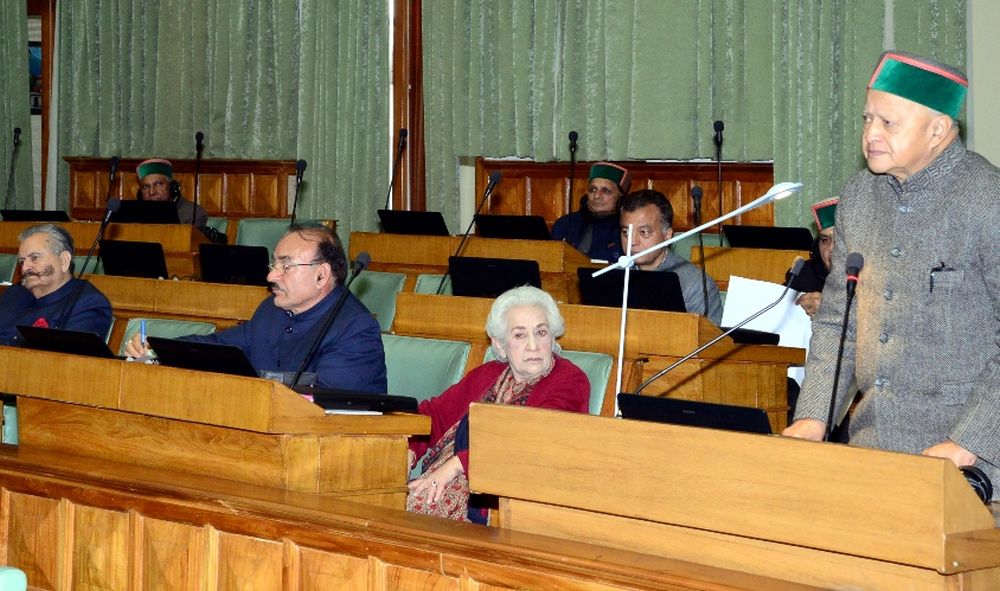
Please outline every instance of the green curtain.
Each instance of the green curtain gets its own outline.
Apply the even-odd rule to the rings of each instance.
[[[883,1],[775,0],[543,0],[496,3],[489,0],[437,0],[423,4],[426,145],[428,209],[442,210],[451,227],[457,227],[458,161],[476,155],[521,157],[539,161],[569,159],[566,136],[570,129],[580,131],[579,159],[686,159],[714,157],[712,122],[725,121],[724,160],[775,160],[775,180],[803,180],[807,189],[799,196],[776,205],[777,224],[809,225],[809,204],[838,192],[843,182],[863,166],[859,156],[860,114],[866,81],[882,49],[886,18]],[[893,18],[896,47],[935,56],[954,64],[964,64],[965,0],[940,0],[925,2],[895,2]]]
[[[1,206],[15,208],[33,208],[32,168],[32,139],[29,96],[28,46],[26,7],[24,0],[0,0],[0,74],[0,184]],[[13,131],[16,126],[22,130],[18,147],[14,150]],[[15,174],[12,181],[9,174],[13,153]]]
[[[339,218],[342,235],[347,236],[360,210],[374,211],[378,191],[387,184],[388,108],[388,19],[386,3],[319,0],[136,0],[59,2],[60,75],[59,155],[193,158],[195,131],[205,132],[205,158],[307,159],[308,165],[298,208],[299,218]],[[58,199],[61,206],[67,205],[68,166],[60,167]],[[374,223],[358,218],[364,228]]]

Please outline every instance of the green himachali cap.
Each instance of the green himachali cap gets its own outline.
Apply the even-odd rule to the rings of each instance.
[[[150,174],[162,174],[172,179],[172,165],[170,161],[163,159],[149,159],[140,163],[137,168],[137,175],[140,180]]]
[[[868,88],[893,94],[958,119],[968,88],[968,80],[964,73],[950,66],[928,59],[897,51],[886,51],[882,55],[869,83]]]
[[[606,179],[614,183],[623,195],[628,194],[632,179],[628,170],[618,165],[607,162],[598,162],[591,166],[589,177],[589,181],[598,178]]]
[[[812,205],[812,211],[815,223],[819,230],[823,230],[835,226],[835,215],[837,206],[839,202],[839,198],[836,197],[821,201]]]

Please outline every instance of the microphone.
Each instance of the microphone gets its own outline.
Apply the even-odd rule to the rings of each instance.
[[[828,411],[824,441],[828,441],[834,428],[833,422],[844,350],[850,310],[854,297],[859,274],[864,265],[864,257],[859,253],[853,252],[847,255],[846,264],[847,283],[846,288],[847,294],[841,333],[836,360],[831,397]]]
[[[404,127],[399,130],[399,139],[397,145],[395,157],[385,203],[384,209],[389,209],[391,195],[392,193],[404,150],[406,148],[408,132]]]
[[[578,135],[578,131],[570,131],[568,135],[569,143],[570,141],[569,148],[571,156],[575,155],[577,149]]]
[[[575,170],[576,156],[578,137],[578,132],[574,130],[569,132],[568,137],[569,141],[570,161],[570,168],[568,192],[566,200],[568,212],[572,213],[574,200],[573,195],[573,187],[575,180]]]
[[[722,120],[716,120],[713,125],[714,131],[714,141],[716,149],[717,178],[718,204],[718,211],[721,216],[723,212],[723,184],[722,161],[722,151],[724,123]],[[723,230],[721,221],[718,228],[719,246],[723,246]]]
[[[493,171],[490,175],[486,188],[467,229],[464,234],[453,256],[460,256],[462,250],[471,233],[473,225],[475,222],[475,217],[480,211],[491,195],[496,186],[502,178],[502,173],[499,171]],[[449,275],[450,268],[443,275],[435,293],[437,295],[441,294],[446,280]]]
[[[109,178],[108,189],[106,195],[106,211],[104,219],[109,220],[111,214],[117,211],[120,206],[120,200],[116,199],[112,200],[112,191],[116,174],[119,166],[120,160],[119,156],[112,156],[109,165]],[[98,238],[103,234],[103,231],[108,221],[103,221],[102,226],[99,231]],[[113,205],[112,201],[117,201],[118,205]],[[112,206],[115,209],[112,211]]]
[[[703,233],[698,232],[698,245],[701,264],[701,270],[704,305],[704,315],[707,317],[709,313],[709,299],[707,287],[707,280],[706,261],[704,251]],[[695,185],[691,189],[691,196],[694,206],[694,216],[695,226],[701,225],[701,214],[702,190],[699,186]]]
[[[202,155],[204,148],[204,133],[201,131],[197,131],[195,135],[196,145],[196,154],[198,159],[200,159]]]
[[[76,279],[81,279],[98,245],[102,239],[106,228],[110,222],[111,218],[121,207],[121,200],[117,198],[108,199],[107,207],[96,236],[80,269],[77,274]],[[82,289],[83,283],[81,282],[75,285],[73,291],[61,308],[57,318],[58,319],[53,328],[63,328],[65,322],[72,311],[78,299]]]
[[[785,297],[790,288],[791,280],[801,272],[805,262],[801,256],[796,256],[789,274],[789,279],[778,298],[766,306],[696,349],[675,362],[666,368],[658,372],[638,386],[632,393],[638,395],[646,387],[688,360],[721,340],[778,305]]]
[[[304,173],[308,162],[304,159],[299,159],[296,163],[295,190],[293,201],[293,207],[289,227],[295,224],[297,204]]]
[[[291,388],[295,388],[302,375],[315,355],[339,312],[342,308],[350,292],[349,288],[358,275],[370,265],[371,257],[367,252],[360,252],[356,259],[353,270],[351,275],[343,286],[343,290],[334,306],[327,315],[321,328],[315,339],[300,365],[289,386]],[[298,161],[304,163],[304,160]]]
[[[8,177],[7,190],[5,195],[4,206],[5,209],[10,209],[10,203],[13,195],[16,199],[16,185],[14,181],[15,166],[17,149],[20,142],[20,136],[22,131],[20,127],[14,127],[13,132],[13,148],[11,152],[8,173]]]

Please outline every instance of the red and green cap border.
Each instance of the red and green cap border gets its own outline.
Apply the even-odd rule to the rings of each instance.
[[[886,51],[881,56],[869,83],[868,88],[896,95],[958,119],[968,88],[968,80],[964,73],[950,66],[929,59],[898,51]]]

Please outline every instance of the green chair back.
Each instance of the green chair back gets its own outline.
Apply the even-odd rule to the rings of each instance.
[[[127,324],[119,351],[119,355],[124,355],[125,344],[140,330],[140,324],[142,320],[146,320],[146,335],[167,338],[176,338],[188,335],[205,335],[214,333],[217,327],[213,324],[206,322],[166,319],[159,318],[130,318]]]
[[[103,263],[99,256],[95,253],[91,258],[87,266],[85,273],[90,274],[104,274]],[[86,259],[86,255],[73,255],[74,267],[74,273],[79,274]]]
[[[436,294],[442,278],[442,274],[418,274],[413,292],[420,294]],[[442,295],[452,295],[451,277],[449,275],[444,284],[442,291]]]
[[[7,591],[25,591],[27,588],[27,581],[25,573],[16,567],[6,566],[0,566],[0,590]]]
[[[590,385],[589,414],[599,415],[603,405],[606,389],[614,363],[613,356],[603,353],[563,350],[560,354],[563,358],[571,362],[579,368],[587,375]],[[495,359],[493,348],[489,346],[484,357],[484,363]]]
[[[350,287],[351,292],[374,314],[382,332],[387,332],[391,329],[396,309],[396,296],[402,290],[407,275],[400,273],[367,271],[358,276],[353,282]]]
[[[0,253],[0,281],[8,282],[12,282],[17,266],[17,255],[8,253]]]
[[[17,406],[14,404],[8,403],[4,403],[3,408],[3,421],[2,434],[0,434],[0,441],[5,444],[16,445],[19,443],[19,436]],[[0,589],[5,589],[1,584]]]
[[[223,234],[227,233],[229,220],[227,217],[217,216],[209,216],[207,219],[207,226],[214,229]]]
[[[382,338],[386,359],[388,389],[390,394],[412,396],[422,401],[438,395],[463,377],[471,346],[466,342],[423,338],[399,335],[383,334]]]
[[[291,220],[287,218],[241,218],[238,223],[235,243],[239,245],[264,246],[268,248],[269,258],[273,257],[273,252],[276,245],[288,230]]]

